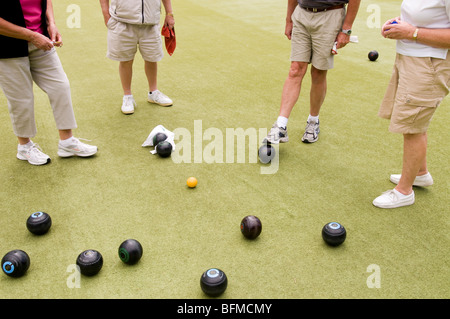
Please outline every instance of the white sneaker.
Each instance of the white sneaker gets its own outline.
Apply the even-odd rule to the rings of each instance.
[[[57,154],[61,157],[69,157],[73,156],[88,157],[93,155],[98,152],[96,151],[98,150],[97,146],[94,146],[90,145],[80,142],[80,140],[74,137],[71,137],[71,139],[70,144],[66,145],[65,141],[59,141],[58,146],[58,150]]]
[[[399,192],[394,189],[387,191],[383,193],[373,201],[373,205],[380,208],[394,208],[411,205],[415,203],[415,199],[414,190],[411,194],[402,196]]]
[[[301,139],[302,142],[307,143],[313,143],[317,141],[318,139],[320,130],[319,125],[319,119],[317,122],[311,121],[307,121],[307,126],[306,124],[305,132]]]
[[[289,139],[287,131],[287,127],[279,127],[277,123],[278,122],[275,122],[269,132],[265,139],[261,142],[264,143],[269,143],[273,144],[286,143],[290,140]]]
[[[419,176],[416,176],[416,177],[413,183],[413,186],[425,187],[433,185],[433,179],[430,173],[428,172],[427,174]],[[390,175],[390,181],[395,184],[398,184],[400,180],[401,176],[401,174],[394,174]]]
[[[136,105],[136,103],[133,97],[134,96],[124,96],[123,99],[123,103],[121,107],[121,109],[122,113],[127,114],[133,114],[134,112],[134,108]]]
[[[26,146],[28,145],[18,145],[18,149],[17,158],[21,160],[25,160],[29,162],[30,164],[35,165],[43,165],[49,163],[50,163],[51,160],[49,156],[43,153],[38,145],[39,144],[34,143],[30,141],[32,145]]]
[[[157,104],[163,106],[169,106],[173,105],[173,101],[168,97],[164,94],[158,90],[154,90],[156,91],[150,92],[148,94],[148,102]]]

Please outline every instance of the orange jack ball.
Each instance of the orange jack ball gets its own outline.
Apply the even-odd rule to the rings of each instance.
[[[189,177],[187,180],[187,186],[191,188],[192,188],[196,187],[197,183],[197,179],[194,177]]]

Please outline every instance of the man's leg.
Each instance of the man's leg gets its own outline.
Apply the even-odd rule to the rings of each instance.
[[[173,105],[173,101],[167,96],[161,92],[157,88],[157,62],[153,62],[145,61],[145,72],[147,77],[149,89],[148,98],[148,102],[156,104],[163,106],[169,106]]]
[[[284,84],[282,94],[279,116],[289,118],[291,112],[299,97],[301,90],[301,84],[308,67],[308,63],[304,62],[300,62],[292,61],[291,64],[288,76]]]
[[[119,73],[124,95],[132,95],[131,91],[132,75],[133,71],[132,69],[134,60],[129,60],[131,61],[120,61],[119,64]]]
[[[279,115],[276,122],[274,124],[263,142],[268,142],[276,144],[288,142],[287,127],[287,122],[291,112],[299,97],[301,90],[302,81],[307,70],[308,66],[308,62],[302,62],[292,61],[287,79],[286,79],[283,87]]]
[[[311,69],[311,79],[310,102],[310,116],[318,116],[320,111],[321,106],[322,106],[325,99],[327,88],[327,70],[320,70],[312,66]]]
[[[157,62],[153,62],[145,61],[145,73],[148,81],[149,91],[150,92],[157,90]]]
[[[302,137],[302,142],[307,143],[315,143],[318,139],[318,135],[320,131],[319,126],[319,113],[325,99],[327,88],[327,70],[322,70],[315,68],[313,65],[311,68],[311,82],[310,99],[310,113],[308,117],[304,135]]]
[[[134,60],[127,61],[119,61],[119,74],[123,90],[124,95],[123,97],[123,101],[121,109],[122,113],[129,115],[134,113],[134,108],[136,104],[133,97],[131,88],[133,71],[133,64]]]

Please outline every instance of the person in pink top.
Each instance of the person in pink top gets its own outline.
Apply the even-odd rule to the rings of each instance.
[[[55,24],[52,2],[51,0],[10,0],[3,1],[0,13],[0,74],[0,87],[6,96],[14,134],[17,136],[19,143],[16,157],[33,165],[42,165],[50,162],[50,157],[42,151],[38,145],[31,140],[37,133],[34,112],[33,81],[48,95],[59,134],[58,150],[57,154],[61,157],[77,156],[86,157],[94,155],[97,151],[97,147],[83,143],[73,136],[72,132],[77,126],[72,105],[70,85],[54,46],[62,46],[62,38]]]

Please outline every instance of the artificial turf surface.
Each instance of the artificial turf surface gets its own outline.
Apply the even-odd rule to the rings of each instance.
[[[221,298],[256,298],[285,299],[320,298],[450,298],[449,241],[449,167],[448,98],[438,108],[429,130],[428,166],[436,184],[426,189],[416,188],[416,204],[390,211],[372,207],[372,200],[384,191],[395,187],[388,180],[389,174],[400,173],[402,162],[402,136],[388,132],[388,122],[377,117],[378,108],[389,79],[395,55],[395,43],[381,37],[379,28],[369,28],[374,6],[380,9],[380,23],[399,15],[401,1],[363,1],[353,29],[360,42],[341,49],[328,76],[328,93],[320,115],[321,129],[319,142],[309,145],[300,142],[309,108],[310,75],[305,77],[300,98],[289,120],[290,142],[279,146],[279,165],[275,174],[262,174],[263,164],[252,161],[248,150],[243,164],[238,161],[236,148],[234,160],[226,161],[227,150],[213,152],[208,148],[223,139],[224,149],[227,129],[269,129],[278,114],[282,86],[289,68],[290,43],[284,35],[286,1],[254,0],[172,0],[176,22],[177,47],[173,56],[166,55],[159,65],[159,89],[174,100],[174,107],[166,108],[146,103],[147,85],[139,53],[134,64],[133,92],[138,106],[134,115],[126,116],[120,112],[122,96],[117,63],[106,58],[106,30],[98,1],[81,2],[81,28],[69,28],[66,20],[72,13],[66,11],[73,1],[54,1],[56,19],[65,45],[57,50],[71,83],[74,106],[79,128],[74,131],[75,136],[89,139],[99,147],[99,153],[91,159],[57,158],[58,136],[46,95],[36,88],[36,119],[39,132],[34,139],[53,160],[48,166],[36,167],[15,159],[17,140],[13,134],[4,95],[0,95],[1,150],[0,191],[1,256],[13,249],[22,249],[30,255],[31,265],[26,275],[17,279],[0,275],[1,298],[206,298],[199,286],[200,275],[209,267],[221,268],[228,275],[228,288]],[[178,129],[190,132],[192,144],[190,159],[181,163],[150,154],[150,149],[141,146],[152,129],[160,123],[173,132]],[[100,273],[92,278],[81,277],[80,288],[70,288],[67,282],[73,273],[70,269],[79,253],[87,248],[102,252],[104,265]],[[135,266],[127,266],[119,260],[117,252],[120,243],[127,238],[139,239],[144,249],[143,259]],[[50,233],[40,237],[30,234],[25,227],[27,216],[39,210],[49,213],[54,221]],[[343,245],[333,248],[322,242],[321,231],[323,224],[336,220],[347,228],[347,239]],[[253,241],[246,240],[240,233],[239,224],[245,215],[257,215],[264,225],[260,237]],[[380,288],[370,288],[367,283],[372,265],[379,267]],[[201,133],[210,132],[213,136],[200,136],[201,146],[194,147],[195,122],[202,125]],[[195,189],[186,188],[186,178],[196,176],[199,182]],[[369,50],[378,50],[380,57],[375,63],[367,59]],[[217,162],[209,163],[211,153]]]

